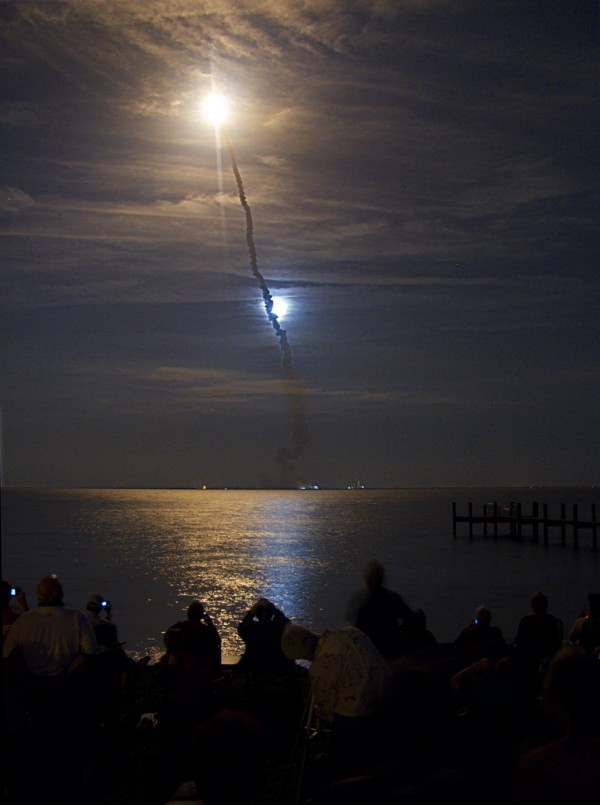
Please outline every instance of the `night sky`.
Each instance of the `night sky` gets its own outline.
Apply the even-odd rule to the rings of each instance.
[[[0,186],[2,387],[2,482],[15,486],[248,487],[281,484],[280,451],[290,450],[298,415],[304,418],[307,439],[287,467],[295,481],[337,487],[359,479],[368,486],[590,485],[599,482],[599,206],[598,2],[390,0],[143,0],[1,3]],[[228,97],[231,112],[226,122],[253,219],[258,266],[274,298],[285,297],[290,311],[279,319],[292,349],[294,382],[285,382],[279,345],[250,266],[245,217],[228,153],[201,109],[212,87]]]

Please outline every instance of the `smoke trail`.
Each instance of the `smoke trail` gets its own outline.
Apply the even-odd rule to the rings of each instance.
[[[246,219],[246,240],[252,273],[260,287],[267,316],[279,341],[285,390],[290,403],[292,421],[291,448],[280,448],[276,455],[276,460],[280,467],[281,479],[285,486],[294,486],[296,482],[293,462],[300,457],[308,440],[308,432],[305,411],[303,387],[294,375],[292,353],[285,329],[281,328],[277,315],[273,311],[273,299],[267,284],[258,266],[251,209],[247,200],[241,176],[230,139],[225,128],[221,127],[237,186],[240,200]]]

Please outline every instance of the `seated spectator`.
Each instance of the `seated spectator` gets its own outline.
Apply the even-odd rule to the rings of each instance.
[[[332,755],[332,772],[337,778],[373,761],[373,755],[379,735],[383,710],[389,695],[391,672],[388,664],[364,632],[354,627],[346,627],[333,631],[327,630],[319,635],[300,625],[289,625],[284,632],[281,643],[285,656],[291,659],[303,659],[311,662],[309,673],[315,712],[319,718],[331,725]]]
[[[223,709],[199,726],[194,735],[192,743],[192,766],[193,778],[181,784],[171,797],[167,805],[177,805],[182,802],[194,802],[200,805],[253,805],[262,801],[271,741],[262,723],[253,715],[242,710]]]
[[[589,593],[588,598],[588,610],[575,620],[569,635],[569,640],[572,644],[590,651],[600,647],[600,594]]]
[[[533,703],[534,689],[529,678],[511,658],[504,656],[497,660],[488,656],[462,669],[450,679],[449,683],[458,711],[465,707],[471,716],[477,718],[482,722],[493,720],[498,723],[510,719],[515,720],[521,716],[527,716]]]
[[[239,669],[259,679],[266,674],[281,674],[292,678],[295,673],[295,664],[284,655],[281,646],[281,639],[285,628],[290,622],[283,612],[266,598],[261,598],[247,611],[237,630],[239,635],[245,643],[245,650],[239,664]]]
[[[514,780],[512,802],[599,802],[600,798],[600,665],[598,654],[575,647],[563,647],[555,656],[550,664],[544,696],[545,711],[561,728],[562,736],[522,753]]]
[[[490,625],[492,618],[490,610],[484,606],[479,606],[476,611],[473,619],[455,640],[455,644],[462,654],[465,665],[470,665],[482,659],[489,657],[497,659],[507,654],[508,650],[501,629]]]
[[[236,805],[243,802],[248,805],[259,802],[264,786],[271,741],[264,727],[257,717],[245,711],[233,710],[221,710],[211,719],[200,726],[194,737],[195,779],[197,789],[206,805]]]
[[[535,672],[539,669],[540,663],[544,660],[550,660],[562,645],[562,623],[552,615],[548,613],[548,599],[543,593],[538,591],[532,595],[530,601],[531,613],[521,618],[513,645],[515,650],[515,660],[520,662],[527,668]]]
[[[347,606],[345,618],[352,625],[364,632],[386,660],[396,658],[401,655],[400,636],[401,623],[409,621],[414,613],[399,594],[384,587],[385,569],[378,560],[370,560],[364,570],[365,590],[353,594]]]
[[[415,655],[423,650],[433,646],[437,646],[438,642],[433,633],[427,629],[427,622],[425,614],[422,609],[417,609],[406,622],[400,631],[400,656],[404,658]]]

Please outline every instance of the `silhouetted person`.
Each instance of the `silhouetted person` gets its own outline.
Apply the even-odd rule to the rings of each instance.
[[[248,805],[259,802],[264,786],[271,742],[264,727],[257,717],[247,712],[238,710],[221,710],[212,718],[200,726],[194,737],[195,777],[197,790],[206,805],[237,805],[242,802]]]
[[[95,720],[96,712],[90,701],[89,670],[99,651],[93,630],[84,613],[64,606],[62,584],[54,574],[39,580],[36,589],[38,606],[22,614],[13,625],[3,648],[5,662],[17,661],[19,655],[24,663],[22,682],[27,692],[27,706],[31,722],[31,768],[27,782],[34,790],[33,799],[37,796],[35,785],[48,805],[65,805],[85,800],[82,779],[82,768],[91,762],[97,724]]]
[[[127,679],[127,674],[145,669],[149,661],[149,656],[137,661],[127,655],[119,639],[117,626],[112,619],[112,606],[110,601],[100,594],[93,594],[88,599],[85,613],[94,631],[100,652],[98,659],[95,664],[93,684],[97,691],[95,702],[98,709],[98,717],[103,721],[119,712],[121,707]]]
[[[513,787],[513,801],[522,802],[600,802],[600,660],[597,654],[575,647],[566,647],[559,650],[550,664],[544,696],[544,706],[548,716],[553,717],[563,732],[561,737],[524,752],[520,759]]]
[[[513,645],[515,650],[515,659],[520,662],[528,669],[534,672],[538,670],[542,660],[550,660],[562,645],[562,622],[558,621],[554,616],[548,613],[548,599],[543,593],[538,591],[532,595],[530,601],[531,613],[521,618]]]
[[[110,661],[115,668],[120,666],[121,670],[140,670],[147,666],[150,658],[148,656],[135,660],[128,656],[123,648],[124,643],[119,641],[118,628],[112,617],[112,602],[99,594],[92,594],[87,601],[85,614],[93,628],[102,658]]]
[[[164,634],[165,651],[156,668],[156,678],[164,691],[163,702],[159,712],[159,728],[163,740],[165,775],[170,784],[176,784],[177,780],[188,779],[191,761],[190,752],[192,734],[197,725],[214,713],[216,706],[214,683],[220,675],[221,641],[216,628],[200,601],[193,601],[188,608],[187,620],[175,623]]]
[[[401,623],[409,620],[414,613],[399,594],[384,587],[385,570],[382,564],[375,560],[370,560],[363,571],[366,589],[354,594],[349,601],[346,612],[346,620],[366,634],[384,658],[391,659],[400,656],[402,650],[400,634]]]
[[[507,653],[507,646],[500,628],[491,626],[492,614],[486,606],[479,606],[476,611],[473,619],[455,640],[455,644],[461,651],[465,665],[469,665],[487,657],[498,659]]]
[[[527,709],[533,702],[534,688],[528,675],[524,674],[519,665],[514,663],[512,659],[506,656],[496,660],[490,655],[462,669],[450,679],[449,684],[458,708],[467,707],[471,718],[477,717],[480,726],[493,725],[510,718],[516,718],[518,714],[527,715]]]
[[[455,717],[451,707],[451,695],[446,681],[425,667],[419,667],[409,658],[404,657],[391,664],[392,676],[389,702],[386,706],[386,734],[381,754],[381,764],[392,770],[391,777],[408,796],[407,801],[414,802],[455,800],[450,794],[450,778],[455,776],[452,756],[454,741]],[[405,801],[398,793],[398,798],[382,799],[375,793],[363,802],[381,802],[399,803]]]
[[[84,614],[78,610],[66,608],[63,599],[64,595],[62,585],[57,576],[51,574],[39,581],[36,588],[39,606],[24,613],[15,621],[4,645],[3,656],[8,657],[20,650],[29,672],[35,677],[43,679],[65,679],[72,676],[82,667],[90,656],[98,654],[98,645],[92,628]]]
[[[97,594],[93,594],[88,598],[85,614],[94,630],[100,651],[105,651],[120,646],[118,639],[118,630],[116,624],[112,621],[111,612],[111,603],[101,595]]]
[[[600,594],[589,593],[588,598],[588,611],[578,618],[574,622],[569,635],[569,641],[573,644],[590,651],[600,646]]]
[[[256,716],[243,710],[221,709],[197,728],[192,741],[192,778],[182,783],[172,795],[167,805],[190,801],[205,805],[253,805],[260,801],[266,779],[266,773],[272,747],[272,742],[264,726]]]
[[[239,664],[239,669],[259,680],[266,674],[282,674],[290,678],[295,674],[295,665],[284,654],[281,647],[281,639],[285,628],[290,622],[283,612],[266,598],[261,598],[247,611],[237,630],[239,635],[245,643],[245,650]]]
[[[424,650],[438,645],[438,642],[433,633],[427,629],[427,622],[425,614],[422,609],[417,609],[405,623],[400,630],[400,654],[404,658],[418,654]]]
[[[285,655],[291,659],[303,659],[311,662],[309,673],[315,713],[321,719],[331,725],[332,772],[335,777],[343,776],[371,763],[381,728],[382,713],[388,697],[391,672],[388,664],[364,632],[354,627],[348,626],[334,631],[326,630],[320,635],[300,625],[292,624],[285,629],[281,643]]]
[[[20,661],[15,658],[11,661],[4,660],[2,692],[3,696],[2,730],[5,789],[12,801],[18,802],[16,795],[30,771],[27,767],[27,759],[31,752],[29,729],[29,717],[23,680],[24,669]],[[6,579],[2,579],[1,595],[2,605],[3,646],[12,627],[21,614],[29,609],[24,591],[18,587],[13,587]],[[18,609],[13,605],[16,600]]]
[[[211,678],[216,679],[221,676],[221,637],[212,619],[201,602],[194,599],[190,604],[187,611],[187,620],[177,622],[169,630],[178,629],[182,634],[187,650],[202,660],[210,670]]]
[[[3,641],[3,645],[11,628],[14,623],[22,613],[29,610],[25,593],[23,589],[19,587],[13,588],[6,579],[2,579],[1,586],[2,619]],[[11,603],[13,600],[17,602],[18,609],[12,608]],[[15,590],[15,595],[10,594],[13,589]]]

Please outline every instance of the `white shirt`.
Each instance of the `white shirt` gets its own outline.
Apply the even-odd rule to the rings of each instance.
[[[78,654],[97,654],[99,651],[93,628],[83,612],[61,606],[40,606],[22,614],[12,626],[3,648],[3,657],[9,657],[17,648],[21,648],[25,662],[31,672],[41,676],[54,676],[66,669]]]
[[[309,674],[317,715],[327,721],[332,722],[334,714],[349,717],[358,717],[370,715],[381,708],[387,695],[390,678],[390,670],[387,663],[366,635],[361,631],[353,627],[344,627],[335,631],[324,631],[319,640]]]

